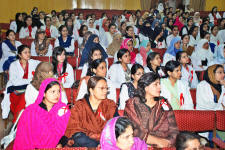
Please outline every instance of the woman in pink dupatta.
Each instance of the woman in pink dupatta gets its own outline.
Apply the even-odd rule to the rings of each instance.
[[[55,148],[63,135],[64,135],[70,115],[70,112],[68,108],[65,104],[61,102],[61,88],[60,84],[56,79],[52,78],[48,78],[42,82],[40,87],[39,94],[34,104],[32,104],[25,109],[20,119],[18,124],[16,136],[13,148],[15,150],[20,150],[40,148]]]
[[[127,38],[123,40],[121,45],[120,48],[120,49],[124,48],[128,50],[129,50],[131,58],[131,64],[135,64],[136,53],[133,51],[133,40],[131,38]]]
[[[178,16],[175,21],[174,26],[178,26],[179,31],[181,31],[181,30],[184,25],[183,21],[183,17],[182,16]]]
[[[133,137],[133,128],[132,124],[130,120],[124,117],[115,117],[108,121],[103,130],[101,136],[100,142],[101,146],[101,150],[122,150],[126,149],[135,150],[147,150],[147,144],[143,141],[141,140],[137,137]]]

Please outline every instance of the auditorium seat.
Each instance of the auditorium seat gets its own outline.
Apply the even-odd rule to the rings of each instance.
[[[35,40],[33,39],[19,39],[19,41],[23,44],[28,46],[31,47],[31,43]]]
[[[166,49],[164,49],[152,48],[153,51],[159,53],[162,61],[163,61],[163,57],[166,51]]]
[[[216,129],[220,130],[225,131],[225,111],[221,111],[223,110],[219,111],[216,111]]]
[[[74,68],[77,68],[77,58],[74,56],[68,56],[67,59],[68,63]]]
[[[37,60],[45,62],[52,62],[52,57],[46,56],[31,56],[31,59]]]
[[[78,80],[80,80],[82,71],[81,69],[76,69],[74,70],[75,78],[76,82]]]
[[[69,104],[71,104],[73,101],[72,97],[73,93],[73,89],[71,88],[64,88],[64,89],[66,93],[67,99]]]
[[[108,68],[110,68],[110,67],[113,63],[114,62],[114,58],[113,57],[109,57],[108,60]]]
[[[190,89],[190,92],[194,106],[194,109],[196,109],[196,89]]]

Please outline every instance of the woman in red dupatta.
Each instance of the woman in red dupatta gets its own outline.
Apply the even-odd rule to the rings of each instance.
[[[134,135],[144,140],[148,144],[158,148],[170,147],[174,145],[176,138],[177,134],[179,133],[176,122],[173,110],[167,100],[160,96],[160,82],[159,77],[156,73],[151,72],[143,75],[138,82],[138,86],[137,91],[134,98],[128,100],[125,108],[124,115],[128,117],[132,121],[134,125]]]

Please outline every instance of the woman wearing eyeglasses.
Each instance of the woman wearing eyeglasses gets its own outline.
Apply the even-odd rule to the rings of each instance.
[[[66,145],[67,143],[67,146],[76,147],[97,147],[99,144],[101,133],[105,125],[108,120],[112,119],[116,112],[116,103],[111,100],[107,99],[108,86],[105,78],[97,76],[94,76],[89,79],[87,84],[88,94],[86,94],[84,98],[75,102],[75,106],[71,109],[71,116],[65,133],[65,137],[63,143],[62,141],[62,146]]]

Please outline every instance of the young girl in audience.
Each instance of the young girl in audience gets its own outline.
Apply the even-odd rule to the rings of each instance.
[[[176,56],[177,52],[182,51],[180,44],[181,44],[181,39],[180,37],[177,37],[173,38],[171,42],[169,47],[167,49],[163,57],[163,61],[164,67],[166,63],[171,60],[176,60]]]
[[[190,57],[193,51],[194,51],[194,47],[190,46],[189,42],[190,44],[190,36],[188,34],[184,34],[184,36],[183,34],[181,38],[182,42],[181,40],[181,46],[182,50],[186,52]]]
[[[131,69],[131,80],[133,81],[129,82],[126,82],[121,85],[120,92],[119,101],[119,105],[118,109],[122,110],[126,109],[125,108],[126,101],[130,98],[133,98],[135,93],[135,91],[137,88],[138,81],[144,73],[144,67],[139,64],[134,64]]]
[[[200,36],[198,34],[198,26],[195,26],[191,27],[191,28],[189,32],[190,38],[190,40],[189,45],[195,48],[197,45],[200,39]]]
[[[10,28],[9,26],[10,30],[12,30],[16,33],[19,33],[21,28],[24,26],[23,17],[22,18],[22,13],[16,13],[15,20],[16,21],[12,21],[10,24]]]
[[[125,36],[126,32],[126,26],[127,28],[126,23],[127,22],[121,22],[119,30],[122,36]]]
[[[53,65],[48,62],[42,62],[40,63],[39,63],[35,70],[33,77],[33,79],[29,85],[27,87],[25,93],[25,97],[26,107],[30,105],[31,104],[35,103],[35,101],[38,96],[39,90],[40,90],[40,86],[43,81],[48,78],[53,78]],[[65,91],[62,90],[62,102],[66,104],[68,103]]]
[[[215,6],[213,7],[211,12],[208,16],[210,20],[210,23],[213,25],[218,25],[218,20],[222,18],[221,17],[218,11],[217,10],[217,6]]]
[[[172,29],[172,34],[170,34],[170,35],[166,37],[166,44],[168,48],[171,44],[171,41],[175,38],[180,38],[179,33],[179,31],[178,26],[173,26]]]
[[[15,32],[12,30],[8,30],[6,33],[6,38],[7,38],[6,40],[2,42],[2,56],[0,62],[0,72],[2,72],[8,70],[11,63],[16,60],[17,50],[17,49],[21,44],[22,46],[22,43],[16,40],[15,37]]]
[[[151,44],[149,40],[143,40],[140,45],[139,49],[139,53],[136,55],[135,62],[140,64],[144,67],[147,65],[146,60],[148,55],[152,52],[151,48]]]
[[[118,61],[111,66],[109,70],[108,76],[109,78],[114,84],[116,88],[120,88],[121,84],[125,82],[127,82],[131,80],[131,70],[130,70],[132,65],[130,63],[130,54],[128,50],[126,49],[120,49],[117,54],[117,57]]]
[[[204,39],[203,39],[199,41],[195,51],[192,53],[191,57],[191,61],[193,65],[194,70],[199,71],[201,71],[206,70],[211,61],[213,61],[213,54],[210,49],[209,47],[209,43],[208,40]]]
[[[141,140],[137,137],[133,137],[134,128],[132,122],[128,119],[124,117],[115,117],[107,122],[102,132],[100,141],[101,147],[102,150],[120,150],[118,149],[125,150],[127,149],[132,150],[147,150],[147,144],[143,141]]]
[[[211,66],[209,66],[204,75],[204,80],[199,83],[197,87],[196,96],[197,103],[196,108],[198,110],[224,110],[225,108],[225,103],[223,100],[223,96],[225,92],[224,85],[225,87],[224,74],[224,68],[222,65],[216,64]]]
[[[66,19],[65,22],[65,26],[67,27],[68,33],[69,36],[74,37],[75,35],[75,31],[76,33],[74,26],[72,18],[71,19],[70,17]]]
[[[78,18],[77,19],[80,23],[82,26],[85,22],[84,18],[83,13],[79,12],[81,13],[78,13]]]
[[[99,49],[101,52],[103,60],[104,58],[105,60],[108,56],[106,52],[103,47],[99,44],[99,37],[97,35],[93,34],[89,37],[84,49],[83,49],[80,63],[79,67],[82,68],[84,64],[88,61],[88,59],[91,49],[95,47]]]
[[[167,73],[167,78],[163,79],[161,79],[161,93],[160,95],[166,98],[169,102],[173,109],[174,110],[193,110],[193,105],[192,98],[190,94],[190,89],[187,82],[179,79],[181,79],[181,67],[179,62],[171,60],[172,61],[167,62],[165,67],[166,75]]]
[[[66,54],[70,56],[73,56],[74,54],[75,47],[74,46],[74,42],[75,42],[73,38],[68,34],[68,30],[66,26],[67,25],[61,25],[59,29],[60,35],[55,41],[55,47],[59,47],[58,46],[62,47],[66,50]]]
[[[139,35],[140,41],[141,42],[144,40],[153,40],[153,30],[151,28],[151,23],[149,21],[145,21],[141,27],[140,26],[140,31]]]
[[[209,32],[209,27],[206,23],[202,23],[204,24],[201,24],[200,29],[200,38],[203,39],[204,39],[205,32]]]
[[[20,32],[19,33],[19,38],[22,39],[24,38],[29,39],[34,39],[35,37],[36,32],[37,28],[38,27],[34,27],[32,23],[32,18],[31,16],[27,16],[25,20],[25,26],[21,28]]]
[[[200,13],[199,12],[195,12],[193,17],[193,21],[195,26],[200,26],[202,23],[202,19],[200,17]]]
[[[86,94],[84,98],[80,100],[76,101],[74,106],[71,110],[71,116],[65,134],[65,136],[70,139],[67,143],[67,145],[75,147],[97,147],[99,144],[101,133],[107,121],[114,117],[117,113],[116,108],[116,103],[111,100],[107,99],[108,86],[105,78],[97,76],[96,76],[89,78],[87,85],[88,94]]]
[[[182,36],[189,33],[189,31],[193,25],[193,18],[191,17],[189,18],[187,18],[187,25],[183,26],[181,30],[180,35]]]
[[[166,48],[166,45],[164,33],[165,32],[163,28],[157,27],[154,29],[154,39],[153,40],[155,41],[152,41],[152,48],[160,48],[158,49]]]
[[[224,66],[225,66],[225,45],[224,44],[220,44],[217,49],[215,54],[213,55],[215,56],[213,62],[209,64],[220,64]]]
[[[99,37],[99,31],[97,30],[95,25],[94,24],[94,20],[91,18],[87,20],[88,31],[90,31],[94,34],[98,35]]]
[[[52,58],[53,72],[55,77],[57,77],[60,82],[62,82],[64,88],[71,88],[74,82],[74,74],[72,66],[67,62],[67,57],[66,50],[62,47],[55,47],[53,51]]]
[[[61,25],[65,25],[65,23],[64,18],[62,13],[60,13],[57,15],[59,23],[59,28]]]
[[[147,144],[158,148],[171,147],[175,144],[176,137],[179,132],[177,127],[174,113],[168,101],[164,98],[160,96],[160,78],[156,73],[151,72],[145,74],[139,79],[137,89],[137,93],[135,97],[130,99],[126,102],[126,106],[124,111],[124,115],[132,121],[134,125],[134,135],[145,141]],[[153,123],[155,125],[149,125]]]
[[[47,33],[43,30],[37,30],[35,38],[36,39],[32,42],[31,47],[31,56],[52,56],[52,50],[53,48],[51,44],[49,39],[47,38],[45,34]]]
[[[81,25],[80,29],[79,30],[79,34],[78,32],[76,37],[75,35],[75,41],[77,39],[79,47],[80,47],[83,42],[85,33],[88,31],[88,27],[85,25]],[[75,33],[76,33],[76,32],[75,31]]]
[[[218,33],[218,26],[213,26],[211,29],[210,42],[214,44],[216,46],[218,46],[223,43],[221,42],[224,40],[220,39],[220,37]]]
[[[109,24],[109,31],[105,33],[105,40],[104,45],[107,49],[108,47],[113,41],[113,37],[116,32],[116,25],[114,24]]]
[[[156,52],[151,52],[148,56],[146,61],[147,65],[148,66],[144,67],[144,69],[145,73],[152,72],[156,73],[157,74],[161,77],[165,76],[164,72],[162,70],[161,65],[161,61],[160,54]]]
[[[67,107],[61,100],[61,94],[62,88],[60,84],[57,80],[52,78],[48,78],[42,82],[39,92],[38,96],[34,104],[29,105],[22,114],[17,127],[16,137],[14,142],[13,149],[15,150],[19,149],[23,150],[27,149],[46,148],[53,148],[57,147],[61,137],[64,135],[66,128],[70,115],[70,111]]]
[[[198,83],[198,79],[196,74],[195,71],[191,65],[189,65],[190,61],[189,56],[188,58],[187,52],[183,51],[182,52],[178,52],[176,55],[176,61],[178,61],[181,65],[181,80],[183,80],[187,82],[188,84],[189,82],[189,87],[194,88],[196,88]]]
[[[120,48],[121,44],[123,40],[121,35],[122,34],[118,32],[113,35],[113,39],[112,43],[108,46],[107,50],[107,54],[112,57],[116,54],[114,53],[117,53]]]
[[[58,31],[56,27],[52,25],[52,19],[48,16],[47,15],[44,19],[45,25],[40,27],[42,28],[41,29],[45,31],[47,39],[48,38],[52,38],[56,39],[57,38],[59,34],[58,35]]]
[[[98,76],[106,78],[107,75],[107,70],[108,68],[105,60],[101,59],[96,59],[91,62],[90,62],[87,74],[81,79],[80,84],[78,88],[78,93],[77,100],[82,99],[87,92],[87,84],[90,77],[94,76]],[[106,79],[109,88],[109,92],[107,96],[108,99],[114,100],[115,103],[116,101],[116,90],[111,80],[110,79]]]
[[[35,69],[36,67],[39,63],[39,61],[30,59],[30,51],[29,47],[25,45],[22,45],[18,47],[18,56],[17,54],[18,59],[11,64],[9,68],[9,79],[6,86],[6,90],[4,93],[4,98],[1,104],[2,108],[2,115],[3,119],[7,118],[8,116],[10,109],[14,116],[14,118],[13,122],[15,121],[20,111],[25,107],[25,103],[24,94],[26,87],[29,84],[33,77],[32,73]]]

